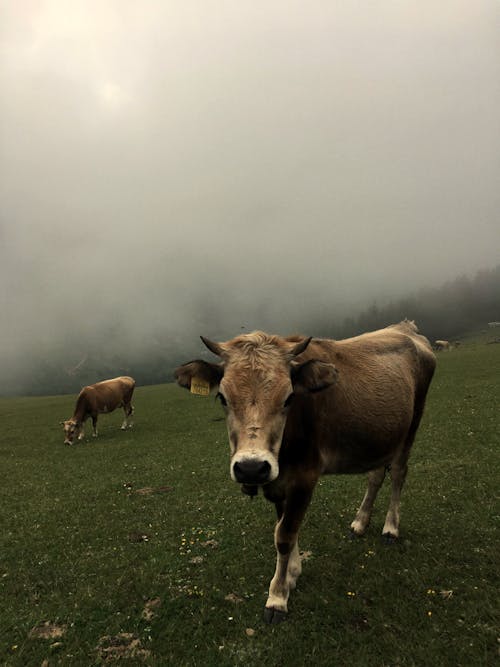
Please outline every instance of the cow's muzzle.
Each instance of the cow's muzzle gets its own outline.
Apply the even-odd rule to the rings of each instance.
[[[237,482],[242,484],[257,485],[264,484],[270,481],[271,467],[269,462],[253,458],[249,458],[247,459],[242,459],[234,463],[233,468],[234,477]]]

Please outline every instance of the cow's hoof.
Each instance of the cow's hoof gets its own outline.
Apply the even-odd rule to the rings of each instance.
[[[264,622],[268,624],[278,624],[286,620],[287,616],[287,612],[275,609],[276,608],[270,607],[271,608],[266,607],[264,611]]]
[[[386,545],[391,545],[395,544],[398,540],[398,537],[394,535],[391,533],[387,532],[382,534],[382,543]]]
[[[363,537],[365,535],[362,533],[355,532],[351,527],[349,534],[349,539],[352,540],[357,540]]]

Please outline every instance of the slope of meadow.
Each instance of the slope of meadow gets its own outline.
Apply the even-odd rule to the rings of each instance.
[[[303,573],[291,598],[289,620],[280,626],[266,627],[261,619],[268,583],[274,571],[273,508],[259,496],[251,502],[229,478],[225,428],[220,408],[212,399],[194,397],[171,384],[136,389],[134,430],[120,432],[121,413],[100,417],[100,438],[65,448],[59,421],[71,415],[74,396],[2,399],[0,405],[1,534],[0,539],[0,663],[4,665],[94,665],[121,658],[121,664],[181,665],[325,665],[375,666],[446,665],[492,665],[497,651],[498,532],[499,444],[500,346],[468,343],[457,350],[441,354],[423,422],[415,447],[402,505],[402,537],[393,548],[382,545],[379,537],[389,491],[383,487],[367,537],[351,542],[347,529],[365,489],[361,477],[325,477],[318,487],[301,533],[301,547],[308,551]]]

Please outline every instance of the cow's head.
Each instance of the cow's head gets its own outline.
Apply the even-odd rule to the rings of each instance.
[[[231,455],[230,473],[233,480],[246,485],[261,485],[273,481],[279,474],[278,458],[288,413],[292,408],[296,394],[322,391],[336,382],[337,372],[333,364],[313,359],[301,362],[295,359],[309,346],[311,338],[305,338],[292,342],[287,339],[258,332],[243,335],[225,343],[214,343],[202,337],[204,344],[223,360],[219,365],[198,360],[184,364],[175,371],[175,376],[180,386],[190,389],[192,380],[202,381],[217,389],[217,395],[225,410]]]
[[[64,421],[60,422],[63,427],[64,431],[64,445],[72,445],[74,441],[80,434],[82,426],[81,424],[73,419],[71,419]]]

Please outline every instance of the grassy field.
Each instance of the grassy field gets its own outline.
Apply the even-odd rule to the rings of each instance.
[[[127,432],[120,431],[122,412],[100,418],[100,437],[66,448],[59,422],[72,414],[74,396],[0,400],[0,524],[0,664],[10,666],[95,665],[120,659],[123,665],[256,665],[381,667],[494,665],[498,656],[499,507],[495,498],[500,486],[499,454],[500,345],[467,344],[454,351],[441,354],[421,430],[415,445],[402,504],[401,540],[396,546],[383,546],[380,535],[388,499],[388,488],[382,488],[367,537],[351,542],[347,531],[364,491],[363,477],[325,477],[318,487],[301,532],[301,548],[309,551],[297,589],[290,598],[288,621],[276,627],[262,624],[262,611],[275,561],[273,538],[274,509],[259,496],[251,502],[229,478],[229,455],[221,409],[211,398],[194,397],[173,385],[138,388],[135,397],[135,428]]]

